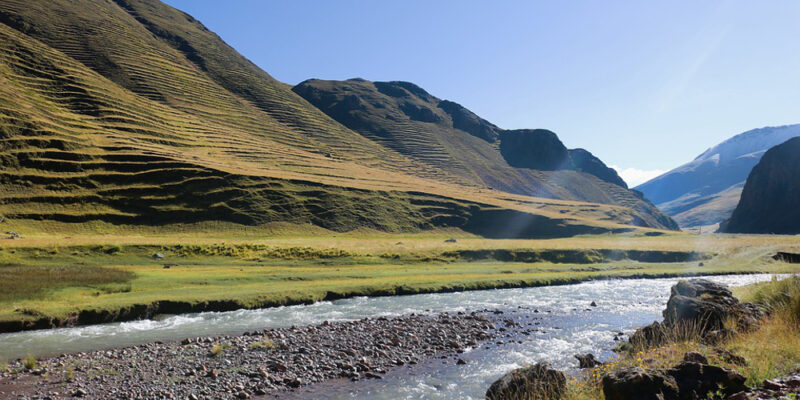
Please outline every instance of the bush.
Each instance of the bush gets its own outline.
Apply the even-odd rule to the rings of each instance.
[[[35,369],[37,365],[37,359],[32,355],[30,354],[29,353],[23,361],[23,364],[25,368],[25,369],[30,370]]]
[[[225,348],[226,347],[220,344],[216,344],[211,348],[210,352],[210,356],[215,357],[216,357],[222,354]]]
[[[250,349],[268,349],[273,350],[278,348],[279,347],[277,343],[269,339],[264,339],[263,341],[259,342],[255,342],[250,344]]]

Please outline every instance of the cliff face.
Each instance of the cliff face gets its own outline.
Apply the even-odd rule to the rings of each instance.
[[[800,138],[794,138],[767,151],[751,172],[744,186],[740,200],[730,219],[723,223],[720,230],[724,232],[735,233],[760,233],[793,234],[800,233]]]
[[[640,191],[663,211],[673,217],[682,227],[692,227],[716,224],[730,217],[738,201],[747,176],[767,150],[794,137],[800,136],[800,124],[756,129],[739,134],[707,150],[691,161],[635,188]]]

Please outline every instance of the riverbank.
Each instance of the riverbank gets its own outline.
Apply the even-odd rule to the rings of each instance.
[[[207,337],[187,339],[180,342],[156,343],[133,347],[64,355],[43,360],[25,359],[12,362],[6,371],[0,373],[0,398],[63,398],[72,396],[90,399],[141,399],[164,398],[195,399],[240,399],[253,398],[331,379],[378,379],[391,368],[408,364],[412,365],[431,357],[451,357],[496,336],[503,321],[490,311],[462,314],[414,315],[392,318],[376,318],[347,322],[329,323],[313,326],[263,330],[236,336]]]
[[[459,236],[454,242],[445,236],[381,236],[374,238],[351,236],[291,238],[218,242],[213,238],[165,238],[157,245],[148,237],[64,238],[33,237],[0,242],[0,267],[5,275],[0,284],[0,333],[151,318],[157,315],[270,307],[362,296],[385,296],[576,283],[593,279],[678,276],[735,273],[785,273],[800,270],[800,265],[776,262],[771,257],[776,251],[800,249],[800,237],[730,236],[699,237],[695,235],[676,234],[656,237],[644,236],[606,235],[547,240],[490,240]]]
[[[573,369],[577,366],[572,354],[607,349],[597,355],[605,358],[620,338],[620,332],[631,333],[636,328],[657,318],[676,279],[641,279],[633,280],[594,281],[575,285],[377,298],[363,298],[284,308],[177,316],[157,320],[1,335],[0,348],[9,349],[24,360],[11,362],[16,370],[22,371],[26,350],[40,356],[62,352],[90,355],[91,365],[106,366],[122,371],[129,367],[124,363],[109,364],[107,352],[123,357],[113,349],[134,349],[124,356],[136,361],[138,351],[154,363],[152,368],[165,367],[164,375],[176,373],[167,368],[182,366],[182,372],[196,361],[195,357],[210,354],[217,343],[200,342],[206,351],[192,355],[173,348],[186,336],[233,338],[250,342],[249,335],[220,335],[212,332],[258,330],[260,335],[264,327],[286,327],[282,330],[291,330],[290,324],[315,328],[325,344],[340,342],[356,352],[371,344],[370,339],[353,341],[349,330],[327,329],[342,326],[348,320],[358,323],[366,317],[379,326],[386,324],[388,333],[402,332],[406,329],[393,323],[394,317],[434,318],[445,312],[453,318],[471,320],[471,312],[479,310],[475,316],[484,315],[496,328],[494,338],[463,348],[464,354],[451,350],[386,370],[381,379],[361,379],[355,382],[341,377],[303,386],[290,392],[278,391],[279,398],[309,398],[333,400],[352,398],[393,399],[408,397],[445,400],[481,399],[488,386],[504,372],[535,360],[553,360],[558,368]],[[717,282],[738,285],[771,279],[769,275],[713,276]],[[290,360],[315,354],[292,347],[284,350],[276,349],[276,353]],[[39,378],[29,370],[8,384],[23,385]],[[263,357],[248,365],[269,366],[266,362],[272,353],[252,352],[247,357]],[[66,355],[39,359],[39,366],[53,359],[69,359]],[[63,370],[48,369],[47,374],[57,379]],[[233,349],[220,344],[220,354]],[[233,358],[229,367],[236,368],[239,358]],[[104,387],[101,378],[93,387]],[[297,369],[296,376],[302,376],[304,369]],[[168,345],[153,344],[159,340]],[[451,321],[448,326],[458,328]]]
[[[734,293],[746,302],[741,310],[764,314],[759,320],[746,323],[732,315],[724,315],[734,303],[726,299],[715,306],[717,312],[724,310],[718,331],[706,332],[710,319],[702,324],[690,323],[676,329],[662,324],[666,333],[663,337],[656,334],[660,327],[655,324],[656,329],[645,327],[638,338],[647,340],[633,341],[615,357],[604,364],[588,370],[569,382],[564,398],[568,400],[601,400],[622,389],[656,394],[663,390],[665,398],[670,398],[668,383],[658,386],[655,382],[671,374],[681,379],[681,368],[694,371],[690,376],[700,383],[712,376],[698,376],[698,365],[711,371],[722,387],[713,381],[701,390],[710,392],[701,395],[713,399],[758,400],[775,399],[793,399],[800,395],[800,341],[796,340],[800,333],[800,277],[795,276],[786,279],[759,283],[738,288]],[[677,297],[673,307],[703,307],[702,301],[715,301],[710,294],[695,300]],[[682,399],[689,383],[678,381],[675,389],[680,388]],[[733,376],[740,388],[734,389],[724,387]],[[638,381],[627,381],[633,372],[640,375]],[[673,288],[672,293],[675,297],[680,291]]]

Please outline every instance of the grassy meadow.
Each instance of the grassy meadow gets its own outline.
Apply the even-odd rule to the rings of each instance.
[[[796,272],[800,266],[774,261],[769,257],[777,251],[800,251],[800,237],[779,236],[699,235],[676,233],[650,237],[642,233],[586,236],[544,240],[489,240],[453,230],[401,235],[363,231],[339,234],[327,231],[273,226],[261,231],[203,230],[166,230],[159,235],[153,232],[120,230],[115,234],[100,235],[42,232],[16,239],[0,239],[0,322],[29,323],[44,319],[69,320],[82,311],[105,314],[105,320],[138,317],[119,315],[120,310],[166,302],[180,302],[184,310],[251,308],[301,303],[361,295],[386,295],[558,284],[613,277],[648,277],[719,273]]]

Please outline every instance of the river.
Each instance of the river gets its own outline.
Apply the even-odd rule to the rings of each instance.
[[[480,399],[491,382],[506,372],[527,363],[550,361],[558,368],[572,370],[578,365],[573,354],[591,351],[602,360],[609,358],[618,332],[629,333],[638,327],[660,319],[671,288],[678,279],[628,279],[592,281],[573,285],[368,298],[362,297],[305,305],[227,312],[212,312],[162,317],[158,319],[6,334],[0,335],[0,359],[20,358],[29,353],[42,356],[181,339],[187,337],[235,334],[258,329],[316,324],[326,321],[343,321],[370,317],[496,309],[502,310],[507,317],[523,323],[537,319],[537,332],[483,345],[459,355],[467,364],[457,366],[454,358],[428,360],[418,365],[396,368],[380,380],[336,381],[313,386],[280,398],[374,399]],[[772,274],[715,276],[706,278],[732,286],[736,286],[772,279]]]

